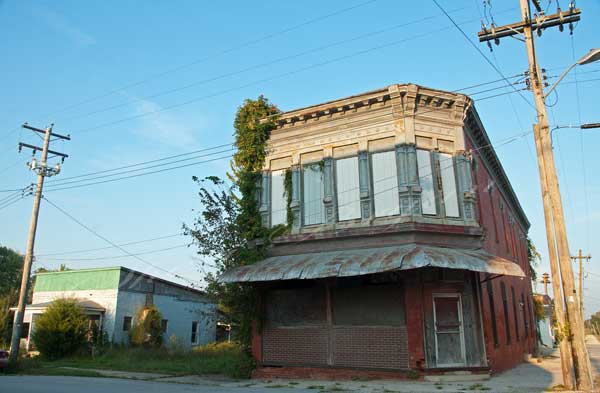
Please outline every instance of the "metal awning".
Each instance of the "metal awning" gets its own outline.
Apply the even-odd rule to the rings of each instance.
[[[230,270],[219,277],[219,281],[224,283],[272,281],[298,279],[314,279],[330,277],[346,277],[400,270],[406,270],[427,267],[436,267],[454,269],[461,269],[479,272],[520,277],[525,277],[523,270],[515,263],[506,259],[494,256],[480,249],[477,250],[429,246],[414,244],[405,245],[311,253],[270,257],[252,265],[243,266]]]

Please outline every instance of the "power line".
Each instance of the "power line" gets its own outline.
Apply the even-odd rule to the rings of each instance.
[[[202,161],[145,173],[141,173],[129,176],[110,179],[104,181],[92,182],[90,181],[100,178],[118,176],[122,174],[146,170],[151,168],[171,165],[175,163],[192,159],[192,158],[177,161],[174,161],[139,169],[114,173],[109,175],[99,176],[90,179],[86,179],[67,182],[56,182],[47,186],[49,191],[55,191],[64,189],[68,189],[104,183],[146,175],[171,170],[182,168],[203,163],[232,157],[229,154],[228,156],[220,157],[210,160]],[[170,158],[184,156],[192,153],[184,153],[182,154],[129,165],[102,171],[94,172],[90,174],[79,175],[64,179],[65,180],[85,177],[97,173],[104,173],[113,172],[119,169],[128,168],[139,166],[147,163],[151,163],[166,160]],[[482,98],[476,101],[480,101],[513,92],[508,92]],[[200,150],[205,151],[224,146],[230,146],[230,144],[226,144]],[[465,89],[496,82],[492,81],[470,86]],[[427,111],[418,113],[422,115],[442,108],[433,108]],[[471,96],[484,92],[494,90],[488,89],[483,91],[471,93]],[[67,187],[63,186],[69,184],[86,183]],[[389,112],[376,117],[381,117],[390,116]],[[416,114],[403,115],[403,117],[416,116]],[[353,123],[352,120],[343,124],[346,125]],[[205,155],[206,156],[224,152],[218,152]],[[502,86],[497,89],[503,89],[508,86]],[[358,122],[358,119],[353,122]],[[193,158],[199,158],[201,156]],[[517,77],[518,75],[513,76]]]
[[[185,247],[189,247],[191,243],[182,244],[170,247],[151,250],[142,252],[134,253],[122,254],[110,256],[98,257],[84,257],[76,258],[48,257],[44,257],[45,260],[64,261],[70,262],[79,261],[91,261],[112,259],[116,259],[133,257],[142,255],[146,255],[155,254],[161,252],[168,251]],[[42,257],[40,255],[36,255],[36,258]]]
[[[83,228],[95,236],[99,238],[107,243],[139,261],[156,269],[184,281],[188,282],[192,287],[189,289],[194,289],[194,282],[182,276],[162,268],[162,267],[153,264],[129,252],[121,246],[113,242],[107,238],[95,231],[54,203],[44,196],[41,197],[52,206],[64,215]]]
[[[505,80],[508,85],[512,86],[499,68],[493,63],[469,37],[462,29],[438,2],[437,0],[433,0],[436,6],[441,10],[464,37],[468,41],[470,45],[474,47],[476,50],[493,69]],[[531,107],[535,109],[534,105],[519,91],[515,90],[524,101]]]
[[[165,166],[197,159],[220,154],[232,152],[233,148],[231,146],[229,149],[221,150],[197,156],[190,157],[168,162],[168,163],[157,164],[136,169],[132,169],[121,171],[117,173],[101,175],[90,178],[86,178],[78,180],[66,181],[61,182],[58,184],[54,183],[54,185],[58,187],[69,184],[73,184],[115,176],[130,173],[142,171],[149,169]],[[53,185],[49,185],[50,188]]]
[[[59,252],[36,254],[36,257],[45,257],[61,255],[77,254],[82,253],[86,253],[105,250],[114,248],[114,246],[109,246],[107,247],[93,248]],[[181,232],[176,234],[174,234],[157,237],[124,243],[118,244],[121,246],[125,246],[138,244],[171,238],[178,237],[182,236]]]
[[[170,74],[177,72],[195,65],[200,64],[212,59],[217,58],[236,51],[259,43],[290,32],[311,24],[348,12],[366,5],[374,3],[379,0],[368,0],[355,5],[343,8],[305,21],[278,31],[265,35],[261,37],[249,40],[218,52],[212,55],[203,57],[188,63],[181,65],[156,73],[138,81],[126,84],[102,94],[88,98],[73,104],[54,111],[55,114],[63,112],[68,110],[112,95],[130,88],[145,84],[150,81],[161,77]],[[39,117],[47,117],[51,114],[47,114]]]
[[[226,156],[218,157],[211,159],[193,163],[178,166],[170,168],[166,168],[145,173],[136,174],[117,178],[111,179],[90,183],[69,186],[65,187],[57,186],[59,188],[52,188],[47,191],[50,192],[70,189],[90,186],[93,185],[101,184],[127,179],[149,175],[187,167],[193,166],[224,159],[231,158],[233,155],[228,155]]]
[[[223,90],[203,96],[193,98],[185,101],[142,113],[126,117],[80,130],[81,133],[88,132],[129,121],[148,116],[153,115],[201,101],[263,83],[293,75],[309,70],[345,60],[379,50],[389,48],[406,42],[442,32],[453,27],[447,26],[442,28],[424,33],[417,34],[398,40],[375,46],[330,59],[325,61],[302,67],[286,72]],[[460,23],[462,24],[472,22],[473,19]],[[507,78],[502,74],[500,74],[506,82]]]
[[[362,34],[356,36],[309,49],[294,54],[281,57],[265,62],[252,65],[238,70],[225,73],[190,83],[179,87],[167,89],[144,97],[136,98],[117,104],[112,105],[93,111],[61,119],[61,121],[65,121],[82,118],[120,108],[136,102],[147,100],[170,94],[226,78],[286,61],[314,53],[369,37],[382,34],[393,30],[434,19],[444,14],[437,14],[410,21]],[[452,13],[464,9],[464,7],[449,11]]]
[[[123,169],[126,169],[153,163],[181,157],[194,154],[217,149],[230,146],[233,144],[228,142],[227,144],[223,144],[206,148],[199,149],[184,153],[164,157],[147,161],[131,164],[110,169],[87,173],[79,175],[67,177],[60,179],[60,180],[64,181],[78,178],[91,176],[115,171]],[[48,183],[58,181],[49,181]]]

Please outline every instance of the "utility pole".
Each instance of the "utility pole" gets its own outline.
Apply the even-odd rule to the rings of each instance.
[[[60,164],[58,163],[52,168],[47,167],[48,154],[55,156],[61,157],[63,162],[68,155],[48,149],[51,141],[51,137],[66,140],[70,140],[70,136],[65,136],[58,134],[52,132],[52,125],[44,130],[33,127],[25,123],[22,127],[40,134],[44,134],[43,148],[25,143],[19,143],[19,153],[24,147],[32,150],[33,156],[31,161],[27,166],[32,170],[38,172],[37,184],[34,195],[34,200],[27,245],[22,275],[18,305],[13,326],[12,333],[9,363],[13,364],[17,361],[20,347],[20,340],[26,303],[32,264],[36,232],[43,187],[45,177],[56,175],[60,172]],[[39,165],[35,158],[36,151],[41,151],[41,157]]]
[[[549,274],[547,273],[543,273],[541,282],[544,286],[544,294],[547,295],[548,295],[548,283],[550,283],[549,278]]]
[[[579,261],[579,292],[580,310],[583,319],[584,317],[583,292],[583,280],[584,276],[583,269],[583,260],[589,261],[591,259],[591,255],[584,256],[581,249],[579,249],[578,256],[573,256],[570,258],[574,261]]]
[[[580,20],[580,10],[572,8],[564,12],[559,9],[557,13],[550,15],[544,15],[538,0],[532,0],[537,10],[537,14],[532,19],[529,0],[519,0],[522,20],[517,23],[500,27],[492,26],[490,30],[485,27],[478,35],[481,42],[487,41],[491,49],[491,40],[498,44],[502,37],[521,35],[526,44],[529,66],[530,86],[534,94],[538,122],[534,127],[534,134],[539,164],[547,235],[551,266],[553,252],[559,271],[552,271],[554,288],[561,282],[566,306],[566,321],[569,327],[571,350],[576,386],[579,390],[589,391],[593,389],[593,382],[587,350],[585,346],[583,321],[579,309],[571,264],[562,204],[549,132],[549,126],[543,89],[544,85],[534,46],[533,29],[540,35],[545,28],[557,26],[562,30],[564,25]],[[561,350],[564,384],[569,387],[571,383],[567,362],[562,359],[568,355]],[[555,294],[555,305],[562,304],[560,288]]]

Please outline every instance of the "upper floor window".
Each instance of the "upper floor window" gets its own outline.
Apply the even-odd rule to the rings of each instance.
[[[453,156],[445,153],[439,153],[439,169],[442,189],[443,197],[443,202],[445,210],[445,215],[448,217],[459,217],[460,215],[459,211],[454,166]]]
[[[271,226],[287,223],[287,199],[285,193],[285,188],[284,184],[285,174],[285,170],[276,170],[271,173]]]
[[[361,218],[359,181],[359,174],[358,157],[348,157],[350,158],[337,159],[335,167],[336,171],[336,189],[338,213],[338,217],[339,221]]]
[[[423,214],[432,215],[437,214],[433,176],[431,157],[430,151],[418,149],[417,152],[417,159],[418,173],[421,190],[421,201]]]
[[[371,154],[373,191],[374,200],[375,216],[378,217],[396,215],[400,214],[399,198],[398,191],[398,182],[396,162],[396,155],[394,151],[389,151],[385,152]]]
[[[324,223],[325,213],[323,202],[324,195],[323,174],[319,164],[303,165],[303,194],[302,192],[303,221],[304,225],[312,225]]]

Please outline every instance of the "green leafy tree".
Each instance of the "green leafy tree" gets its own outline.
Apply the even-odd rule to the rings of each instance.
[[[64,298],[55,300],[48,307],[39,317],[36,321],[32,337],[33,341],[40,352],[43,356],[49,359],[58,359],[72,354],[86,347],[88,334],[88,319],[83,310],[77,303],[75,299]]]
[[[231,172],[227,174],[231,184],[213,176],[200,180],[194,176],[193,180],[201,187],[199,193],[201,208],[200,213],[191,226],[184,225],[184,232],[193,237],[195,243],[198,247],[198,255],[211,259],[216,270],[215,274],[206,274],[207,292],[226,309],[230,311],[230,316],[238,328],[237,338],[244,346],[249,347],[251,339],[251,321],[258,319],[255,292],[249,285],[219,283],[216,279],[221,273],[239,266],[252,264],[265,258],[270,239],[285,228],[270,229],[262,227],[261,216],[257,200],[257,184],[260,180],[266,154],[266,144],[275,125],[275,119],[280,110],[261,95],[255,100],[248,99],[238,110],[234,122],[236,151],[231,164]],[[207,262],[203,260],[200,264],[201,271]]]
[[[16,306],[18,299],[24,256],[15,251],[6,247],[0,247],[0,348],[9,348],[13,322],[13,316],[10,308]]]
[[[528,257],[531,275],[531,280],[535,282],[537,281],[537,274],[536,267],[538,266],[541,259],[541,255],[537,250],[534,244],[530,238],[527,238],[528,252]]]
[[[139,312],[135,321],[129,332],[130,343],[135,346],[156,347],[160,347],[162,344],[162,337],[163,333],[162,324],[162,316],[158,309],[153,304],[142,308]]]
[[[16,251],[6,247],[0,247],[0,296],[3,296],[12,292],[15,288],[19,288],[21,279],[24,257]]]

